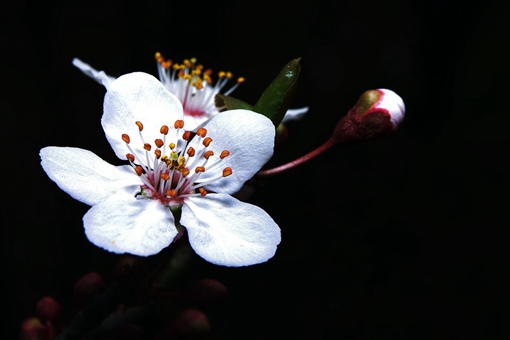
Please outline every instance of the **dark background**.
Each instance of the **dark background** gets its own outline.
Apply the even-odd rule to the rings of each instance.
[[[109,285],[118,256],[108,253],[87,242],[80,220],[88,207],[60,191],[39,166],[39,149],[47,145],[74,146],[89,149],[112,163],[117,162],[102,132],[100,121],[104,89],[70,65],[74,56],[115,77],[136,70],[156,75],[155,51],[177,62],[192,56],[217,72],[223,68],[248,79],[233,95],[253,103],[287,61],[301,56],[302,73],[294,107],[311,106],[304,120],[288,124],[289,141],[277,151],[271,165],[281,164],[314,149],[328,139],[336,123],[368,88],[391,88],[403,97],[407,107],[406,118],[399,131],[389,137],[353,146],[339,146],[289,173],[266,180],[250,201],[264,208],[282,228],[282,240],[275,257],[265,264],[244,268],[216,267],[196,257],[191,279],[216,278],[229,288],[228,298],[209,312],[213,338],[262,339],[287,337],[323,339],[416,338],[473,339],[501,338],[508,330],[508,237],[508,128],[510,121],[507,102],[510,83],[508,1],[486,1],[460,5],[451,1],[229,1],[191,2],[154,0],[136,3],[120,1],[43,2],[13,1],[2,12],[1,46],[2,50],[1,128],[3,164],[2,189],[2,273],[4,304],[4,339],[16,338],[22,320],[35,314],[35,304],[42,296],[51,295],[61,302],[65,321],[72,317],[72,287],[81,274],[98,270]]]

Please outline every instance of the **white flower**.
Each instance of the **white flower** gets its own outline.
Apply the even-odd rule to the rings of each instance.
[[[85,233],[92,243],[109,251],[144,256],[155,254],[173,242],[181,225],[187,229],[190,244],[196,253],[211,263],[228,266],[243,266],[265,262],[273,256],[280,241],[280,229],[268,214],[258,207],[239,201],[231,196],[267,162],[273,153],[275,130],[270,120],[259,114],[246,110],[230,110],[218,114],[194,134],[184,130],[182,104],[156,78],[144,73],[130,73],[109,83],[104,102],[104,113],[101,122],[107,138],[115,153],[121,159],[129,161],[130,165],[116,166],[107,163],[91,152],[83,149],[67,147],[45,147],[40,152],[43,168],[51,179],[63,190],[78,200],[92,206],[83,218]]]
[[[211,71],[196,62],[195,58],[184,60],[182,64],[172,63],[172,61],[164,59],[159,52],[155,54],[158,70],[159,79],[168,90],[177,97],[183,106],[184,114],[184,121],[187,127],[192,131],[220,112],[214,101],[216,95],[220,93],[228,96],[244,81],[244,77],[239,77],[234,85],[226,91],[222,92],[228,81],[232,79],[232,73],[220,71],[218,74],[218,80],[214,85],[211,76]],[[78,58],[74,58],[72,63],[85,74],[97,81],[108,89],[110,85],[115,78],[108,75],[103,71],[98,71]],[[283,122],[300,119],[308,110],[308,106],[297,109],[289,109],[283,119]]]

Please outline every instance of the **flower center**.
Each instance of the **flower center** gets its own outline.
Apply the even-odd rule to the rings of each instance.
[[[131,148],[129,135],[123,133],[122,138],[131,153],[126,154],[126,158],[130,163],[136,173],[141,179],[143,183],[141,194],[152,199],[157,199],[168,206],[182,205],[185,198],[195,196],[204,196],[208,193],[203,186],[232,174],[232,169],[226,166],[219,176],[199,182],[200,177],[206,172],[220,165],[223,159],[231,154],[228,150],[224,150],[217,156],[210,148],[213,139],[207,136],[207,130],[199,127],[193,139],[190,131],[183,130],[184,120],[176,120],[173,126],[173,137],[169,126],[163,125],[160,129],[161,137],[154,140],[153,144],[145,142],[142,132],[144,126],[140,121],[135,122],[138,127],[144,154],[138,154]],[[166,143],[168,138],[170,142]]]
[[[197,63],[196,58],[185,59],[182,64],[172,63],[172,60],[167,60],[158,52],[154,55],[158,63],[158,71],[160,79],[167,89],[179,99],[183,106],[185,115],[196,116],[211,115],[218,111],[214,103],[214,98],[233,77],[231,72],[226,72],[220,71],[218,74],[218,81],[214,84],[211,77],[213,71],[209,69],[204,69],[203,65]],[[228,95],[234,91],[245,79],[243,77],[239,77],[236,84],[223,94]]]

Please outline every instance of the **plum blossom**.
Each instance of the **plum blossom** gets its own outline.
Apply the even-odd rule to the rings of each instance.
[[[138,72],[124,75],[115,80],[100,76],[108,84],[104,102],[104,111],[101,122],[106,136],[115,154],[130,165],[113,166],[90,151],[78,148],[49,146],[40,151],[41,163],[48,176],[63,190],[76,199],[91,206],[83,218],[85,234],[92,243],[111,252],[147,256],[155,254],[172,243],[184,226],[188,234],[190,245],[199,256],[214,264],[228,266],[245,266],[264,262],[273,257],[281,240],[280,229],[271,217],[261,208],[238,200],[231,196],[266,163],[273,154],[275,130],[269,118],[248,110],[231,110],[218,113],[196,132],[185,130],[183,107],[180,101],[153,76]]]
[[[173,62],[164,58],[160,53],[156,53],[155,57],[157,61],[158,75],[165,88],[177,97],[183,106],[184,114],[183,120],[188,128],[192,130],[202,125],[209,119],[220,112],[220,109],[216,107],[214,99],[216,95],[220,93],[228,96],[244,81],[244,77],[238,77],[235,84],[228,89],[224,90],[229,81],[233,80],[233,76],[231,72],[227,72],[221,71],[217,73],[218,80],[215,84],[212,79],[212,70],[204,68],[202,64],[198,64],[196,58],[186,59],[181,64]],[[108,89],[109,86],[115,78],[108,75],[103,71],[99,71],[75,57],[71,63],[84,73],[104,86]],[[283,119],[283,123],[293,120],[299,120],[308,110],[308,106],[296,109],[289,109]]]

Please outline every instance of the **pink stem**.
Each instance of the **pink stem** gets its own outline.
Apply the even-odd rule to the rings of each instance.
[[[310,160],[319,155],[333,146],[338,142],[335,139],[331,138],[318,148],[299,158],[280,166],[273,168],[259,171],[256,175],[256,177],[267,177],[278,174],[293,168],[305,162]]]

